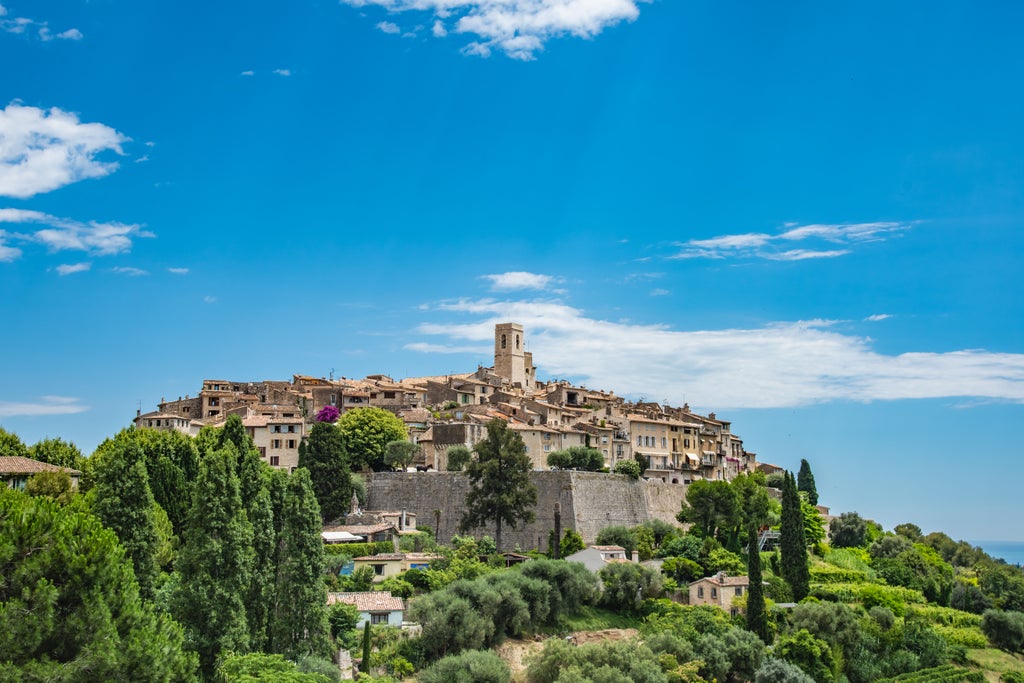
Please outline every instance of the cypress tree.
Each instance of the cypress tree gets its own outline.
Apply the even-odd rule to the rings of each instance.
[[[144,599],[152,599],[158,571],[156,556],[158,541],[154,512],[154,498],[149,486],[143,452],[137,443],[126,443],[121,447],[112,450],[97,465],[95,473],[96,479],[94,513],[106,527],[114,531],[132,564],[139,587],[140,596]]]
[[[308,471],[323,522],[329,522],[337,519],[347,512],[351,501],[352,490],[350,473],[346,458],[343,436],[337,427],[327,422],[319,422],[314,425],[309,434],[300,444],[298,466]]]
[[[806,459],[802,459],[799,471],[797,477],[798,483],[797,487],[798,491],[807,493],[807,500],[813,505],[818,505],[818,494],[816,488],[815,480],[809,464]]]
[[[250,640],[245,601],[252,577],[253,557],[253,531],[242,505],[235,467],[238,455],[233,444],[226,444],[224,448],[209,453],[203,458],[195,485],[192,506],[189,512],[178,564],[180,583],[174,602],[174,614],[189,633],[190,646],[199,654],[202,671],[208,679],[212,677],[217,658],[222,651],[248,652]]]
[[[746,613],[746,627],[768,645],[770,637],[765,609],[764,589],[757,530],[754,526],[748,526],[748,578],[749,582]]]
[[[321,535],[320,511],[312,487],[308,471],[300,467],[290,476],[282,514],[283,519],[280,543],[280,564],[277,571],[276,594],[276,607],[272,627],[272,647],[274,651],[292,659],[307,655],[324,655],[328,641],[327,596],[323,570],[325,557]]]
[[[783,577],[790,585],[795,601],[800,602],[809,592],[809,569],[801,502],[792,473],[786,472],[782,498],[782,511],[780,540],[782,572]]]
[[[276,589],[277,556],[276,552],[277,542],[274,513],[268,488],[261,488],[248,508],[247,512],[253,528],[253,540],[254,564],[252,574],[252,581],[246,596],[246,612],[251,638],[251,647],[253,651],[265,651],[270,639],[270,618],[274,609]]]

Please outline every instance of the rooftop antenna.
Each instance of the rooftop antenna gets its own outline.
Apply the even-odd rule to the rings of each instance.
[[[333,367],[332,367],[329,374],[330,380],[331,381],[333,381],[334,369]]]

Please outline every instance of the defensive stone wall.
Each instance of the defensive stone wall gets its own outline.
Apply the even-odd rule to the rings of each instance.
[[[579,532],[586,543],[593,543],[600,529],[613,525],[636,526],[654,517],[673,524],[687,487],[659,482],[635,481],[625,476],[601,473],[555,471],[551,472],[531,472],[530,479],[539,491],[534,522],[514,529],[503,526],[503,544],[506,549],[547,549],[548,535],[554,527],[555,503],[560,503],[562,533],[571,528]],[[464,474],[443,472],[411,473],[381,472],[368,476],[366,507],[375,510],[406,510],[417,514],[417,524],[434,527],[440,542],[447,543],[459,530],[459,523],[465,510],[464,499],[470,488],[469,480]],[[494,534],[494,527],[473,530],[474,535]]]

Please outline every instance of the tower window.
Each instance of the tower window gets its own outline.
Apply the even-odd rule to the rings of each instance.
[[[519,335],[516,335],[516,349],[518,350],[520,347],[520,339]]]
[[[506,335],[502,334],[504,335],[501,335],[501,340],[500,345],[502,349],[506,349]]]

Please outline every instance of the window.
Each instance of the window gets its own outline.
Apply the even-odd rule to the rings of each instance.
[[[296,440],[292,439],[288,439],[290,440],[287,440],[287,448],[292,449],[296,448]]]
[[[282,428],[281,425],[276,425],[272,426],[271,431],[273,433],[281,433]]]
[[[219,406],[219,398],[215,397],[210,397],[209,400],[208,404],[210,407],[214,407]]]
[[[505,349],[506,347],[506,335],[502,334],[504,335],[501,335],[500,345],[501,349]]]
[[[643,444],[643,437],[639,436],[637,438],[637,446],[642,446]]]
[[[270,459],[270,465],[274,467],[278,467],[280,464],[280,460],[279,456],[271,456]]]
[[[666,437],[662,437],[661,441],[661,445],[662,449],[666,449],[667,447],[667,441]]]
[[[279,439],[272,439],[271,444],[272,448],[278,449],[281,448],[281,440]]]
[[[384,572],[385,565],[381,564],[373,564],[372,567],[374,571],[374,575],[381,576],[385,573]]]
[[[687,438],[685,438],[684,441],[684,447],[689,448],[690,446],[690,440]]]
[[[735,593],[737,597],[738,597],[743,595],[743,588],[739,586],[735,588]]]
[[[370,621],[371,625],[387,624],[389,615],[386,613],[373,613],[370,617]]]
[[[262,447],[258,447],[258,448],[261,458],[266,458],[266,447],[260,446]]]
[[[705,587],[701,586],[697,588],[697,594],[698,598],[704,598],[704,588]]]
[[[296,431],[296,426],[294,425],[288,425],[287,428],[287,432],[290,433],[295,433]]]
[[[384,394],[384,398],[387,399],[395,399],[396,397],[396,392],[392,391],[385,391]]]
[[[606,436],[602,436],[601,441],[602,444],[607,444],[608,442],[608,437]]]
[[[516,349],[519,349],[520,347],[520,339],[519,335],[516,335],[515,340],[516,345]]]
[[[711,598],[713,599],[717,599],[717,588],[713,587],[711,589]]]

